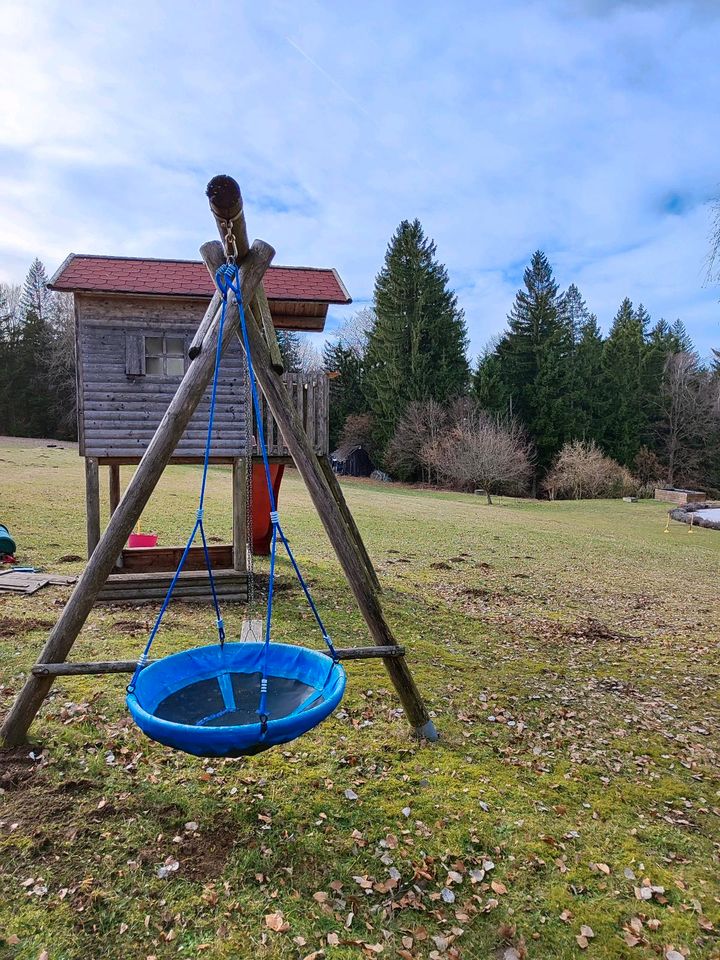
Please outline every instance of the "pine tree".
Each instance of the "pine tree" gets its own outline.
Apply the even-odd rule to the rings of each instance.
[[[603,340],[596,315],[588,313],[587,318],[579,328],[579,336],[574,357],[574,381],[575,405],[573,423],[575,438],[587,441],[594,441],[601,446],[605,442],[605,419],[608,407],[608,394],[603,365]]]
[[[571,432],[572,411],[568,394],[570,361],[573,348],[572,335],[550,264],[542,251],[536,251],[524,273],[524,289],[519,290],[508,318],[508,331],[500,341],[497,351],[509,397],[510,413],[522,421],[536,444],[538,469],[543,472],[548,468],[553,458]]]
[[[289,372],[296,371],[300,368],[300,355],[301,343],[299,333],[295,331],[277,330],[277,339],[285,370]]]
[[[509,395],[502,371],[502,364],[497,352],[497,342],[488,345],[484,351],[478,358],[477,365],[473,375],[473,392],[481,409],[490,413],[507,414],[509,405]]]
[[[376,279],[374,295],[375,321],[369,332],[367,353],[369,398],[376,425],[378,443],[382,450],[392,435],[397,421],[412,400],[433,399],[443,404],[462,394],[467,389],[469,370],[466,354],[467,334],[463,311],[458,307],[456,295],[449,289],[447,269],[436,259],[436,244],[425,235],[418,219],[412,222],[402,221],[392,238],[387,250],[384,264]]]
[[[48,279],[44,264],[36,257],[30,267],[24,283],[20,303],[20,312],[25,318],[32,313],[40,322],[53,323],[53,293],[47,287]]]
[[[337,446],[342,430],[348,417],[368,412],[366,389],[365,364],[364,357],[351,347],[346,345],[340,340],[325,343],[323,354],[323,367],[331,374],[330,383],[329,429],[331,450]]]
[[[606,451],[614,459],[627,466],[631,465],[648,433],[648,425],[645,335],[647,316],[643,308],[636,312],[629,298],[625,297],[614,319],[603,353],[603,364],[611,400],[606,421]]]

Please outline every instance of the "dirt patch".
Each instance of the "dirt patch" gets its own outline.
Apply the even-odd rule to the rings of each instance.
[[[446,570],[450,570],[452,569],[451,565],[447,562],[443,561],[435,562],[430,564],[430,568],[435,569]]]
[[[112,629],[117,632],[134,634],[147,631],[148,625],[146,621],[137,621],[124,619],[116,621],[112,624]]]
[[[39,765],[37,760],[30,757],[31,749],[27,746],[12,748],[0,749],[0,789],[11,791],[22,789],[33,777]]]
[[[237,840],[237,829],[226,824],[211,829],[192,832],[185,831],[180,842],[172,845],[171,856],[178,861],[177,874],[193,881],[205,882],[211,879],[217,879],[223,872]],[[160,867],[164,861],[163,851],[155,847],[145,847],[137,858],[140,863]]]
[[[0,619],[0,638],[13,638],[21,634],[34,630],[47,630],[52,628],[55,624],[55,620],[44,618],[25,618],[5,617]]]
[[[82,556],[74,554],[68,554],[62,556],[58,558],[57,563],[67,563],[80,562],[84,559]]]
[[[462,594],[465,596],[473,598],[490,598],[492,595],[492,591],[481,587],[471,587],[463,589]]]

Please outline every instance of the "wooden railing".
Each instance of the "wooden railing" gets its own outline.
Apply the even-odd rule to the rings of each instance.
[[[319,454],[329,454],[329,380],[327,374],[319,373],[309,378],[300,373],[285,373],[282,378],[314,450]],[[264,395],[260,393],[260,402],[268,454],[272,456],[288,456],[289,452],[283,441],[283,437],[270,411]]]

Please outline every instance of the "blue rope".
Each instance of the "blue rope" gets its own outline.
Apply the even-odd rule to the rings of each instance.
[[[239,315],[243,343],[246,355],[251,392],[257,425],[257,431],[266,480],[272,526],[269,581],[263,657],[261,673],[261,695],[257,713],[265,731],[267,724],[267,694],[268,662],[275,579],[277,542],[278,537],[285,548],[293,568],[334,662],[338,659],[335,649],[281,526],[277,510],[263,425],[262,414],[250,347],[238,268],[236,264],[226,264],[217,271],[216,281],[225,303],[230,290],[234,293]]]
[[[267,709],[269,648],[271,640],[271,624],[273,607],[278,537],[284,547],[332,658],[325,684],[329,679],[338,656],[282,528],[277,510],[262,419],[262,413],[250,348],[238,266],[228,263],[219,268],[216,274],[216,282],[222,297],[222,306],[219,328],[200,496],[195,524],[144,650],[127,690],[132,691],[139,672],[147,663],[150,649],[160,626],[190,548],[199,529],[208,571],[215,610],[220,644],[224,644],[225,634],[203,524],[203,514],[222,347],[222,337],[230,290],[234,294],[239,315],[243,343],[246,355],[251,392],[269,499],[272,528],[269,581],[261,672],[260,698],[257,713],[260,719],[262,736],[266,733],[269,716]]]
[[[212,435],[217,398],[219,374],[222,354],[222,339],[227,307],[227,300],[224,296],[218,330],[218,335],[207,432],[204,455],[202,479],[196,520],[155,622],[152,628],[144,650],[138,662],[131,681],[127,688],[129,692],[133,691],[138,674],[148,661],[149,653],[171,599],[188,554],[198,532],[200,532],[206,566],[208,573],[216,619],[219,643],[223,645],[225,641],[225,631],[203,523],[204,505],[211,448]]]

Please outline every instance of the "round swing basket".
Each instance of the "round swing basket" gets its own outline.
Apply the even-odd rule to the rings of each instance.
[[[141,670],[127,696],[127,705],[134,720],[143,732],[155,741],[193,755],[215,757],[235,757],[259,753],[273,746],[291,741],[318,725],[332,713],[343,697],[347,676],[341,665],[319,651],[282,643],[269,643],[265,661],[265,643],[244,642],[212,645],[180,652],[155,661]],[[264,662],[268,678],[267,713],[268,719],[264,730],[257,713]]]

